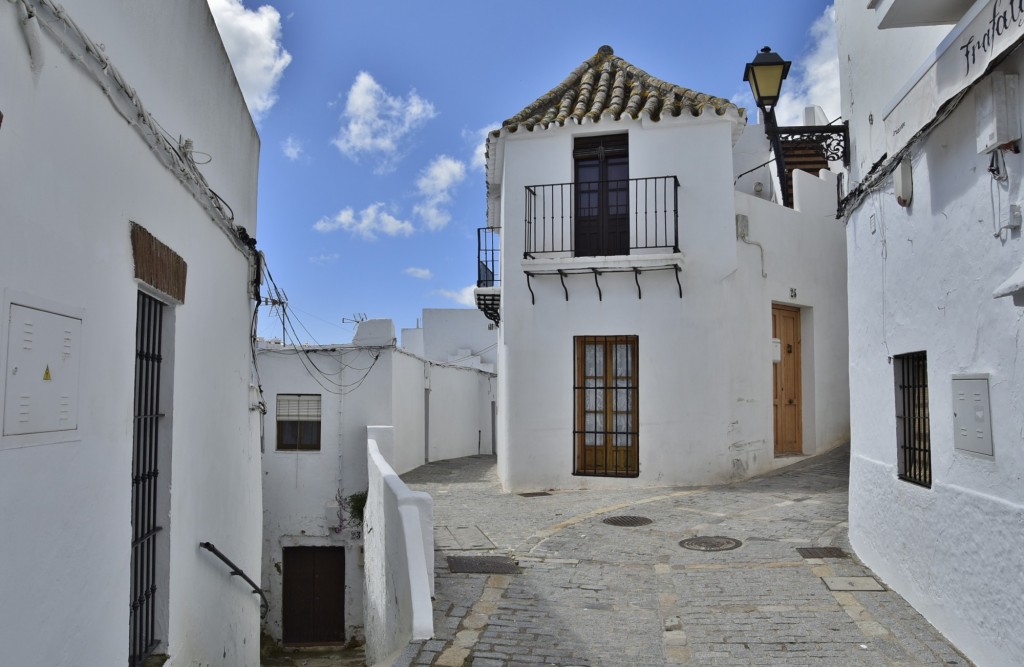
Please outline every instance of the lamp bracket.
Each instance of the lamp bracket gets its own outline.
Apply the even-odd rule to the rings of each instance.
[[[830,161],[842,160],[845,166],[849,166],[850,157],[848,148],[849,140],[848,120],[840,126],[832,125],[806,126],[779,126],[776,131],[778,139],[783,142],[796,141],[812,142],[820,145],[826,158]]]

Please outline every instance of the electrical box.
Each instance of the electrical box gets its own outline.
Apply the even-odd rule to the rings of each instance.
[[[772,360],[773,364],[777,364],[781,363],[782,358],[781,347],[781,340],[778,338],[771,338]]]
[[[984,375],[953,376],[952,383],[954,438],[954,448],[988,456],[993,456],[993,447],[989,395],[989,377]]]
[[[4,395],[3,436],[77,430],[78,413],[81,319],[12,303],[10,307],[7,336],[8,345]]]
[[[749,235],[749,219],[747,215],[743,214],[736,214],[736,234],[738,239],[746,239]]]
[[[1019,115],[1018,86],[1018,75],[994,72],[978,81],[975,90],[977,149],[978,154],[989,152],[1003,145],[1021,139],[1021,129]]]

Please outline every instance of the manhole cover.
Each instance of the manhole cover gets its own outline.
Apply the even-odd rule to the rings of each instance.
[[[520,496],[526,498],[539,497],[548,496],[552,495],[548,492],[544,491],[538,492],[530,492],[517,494]]]
[[[610,525],[622,527],[636,527],[651,524],[652,520],[646,517],[627,515],[621,515],[608,517],[602,520],[603,523]]]
[[[519,574],[519,569],[515,561],[508,557],[502,556],[446,556],[450,572],[455,573],[505,574]]]
[[[797,548],[798,553],[804,558],[846,558],[847,554],[842,549],[835,547],[813,547],[809,548]]]
[[[735,549],[741,546],[742,542],[733,538],[718,536],[701,536],[685,539],[679,542],[680,546],[687,549],[701,551],[722,551]]]

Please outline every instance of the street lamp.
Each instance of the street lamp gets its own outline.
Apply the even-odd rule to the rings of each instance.
[[[791,195],[787,186],[787,174],[783,143],[790,145],[799,144],[810,145],[827,161],[843,160],[845,166],[849,166],[848,137],[848,121],[841,126],[778,126],[775,114],[775,108],[781,95],[782,83],[788,75],[791,65],[791,61],[785,61],[766,45],[745,68],[743,80],[749,83],[755,102],[764,114],[766,135],[770,142],[775,158],[780,186],[783,192],[783,202],[785,206],[792,207]]]

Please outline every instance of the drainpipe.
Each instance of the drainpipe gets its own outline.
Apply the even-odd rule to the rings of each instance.
[[[424,365],[424,464],[429,463],[430,406],[430,362],[425,360]]]

